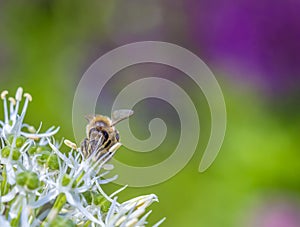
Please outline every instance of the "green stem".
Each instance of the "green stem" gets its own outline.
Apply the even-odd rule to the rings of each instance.
[[[89,220],[82,226],[85,227],[89,227],[91,223],[91,221]]]
[[[66,202],[66,198],[65,194],[61,193],[62,194],[59,194],[51,210],[46,218],[41,225],[41,227],[44,227],[51,223],[51,221],[55,219],[55,218],[61,210],[63,206],[64,206]]]
[[[80,184],[82,179],[85,174],[85,172],[81,172],[81,174],[79,176],[75,181],[76,182],[76,186]]]
[[[9,187],[8,189],[7,178],[6,168],[5,166],[2,172],[2,177],[3,179],[1,185],[1,196],[3,196],[7,194],[8,192]]]
[[[3,168],[2,175],[2,179],[0,192],[0,196],[3,196],[7,194],[9,190],[9,185],[7,183],[7,173],[5,165]],[[7,206],[9,206],[8,203],[3,203],[0,205],[5,207],[5,208],[2,214],[6,216],[7,218],[8,216],[8,214],[9,210]]]
[[[20,219],[21,215],[22,207],[21,207],[18,213],[17,217],[11,220],[11,225],[12,227],[16,227],[19,226]]]

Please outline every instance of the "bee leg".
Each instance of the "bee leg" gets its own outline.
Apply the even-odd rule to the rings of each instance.
[[[83,153],[86,158],[89,154],[88,149],[88,139],[86,138],[82,141],[81,146],[81,150]]]

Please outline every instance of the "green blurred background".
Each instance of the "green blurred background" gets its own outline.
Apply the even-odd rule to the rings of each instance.
[[[28,123],[37,126],[42,120],[44,129],[53,125],[58,125],[62,128],[56,137],[73,139],[72,122],[72,103],[76,87],[84,72],[98,57],[119,46],[136,41],[156,40],[174,43],[187,48],[205,61],[215,74],[223,90],[228,116],[226,137],[218,157],[210,169],[203,173],[198,172],[198,166],[210,132],[210,117],[209,109],[201,90],[183,74],[166,67],[153,64],[144,64],[124,70],[113,77],[103,91],[106,105],[96,108],[107,114],[116,94],[130,82],[142,77],[162,75],[181,86],[189,94],[198,110],[201,129],[198,148],[189,164],[173,178],[161,184],[144,188],[128,188],[120,194],[120,199],[124,200],[141,194],[156,193],[161,201],[153,206],[153,212],[149,220],[151,225],[162,217],[168,217],[163,226],[181,226],[230,227],[234,226],[289,227],[300,226],[300,145],[299,134],[300,44],[300,18],[299,14],[300,4],[296,1],[287,1],[283,3],[264,0],[260,3],[245,0],[240,2],[229,0],[225,3],[217,0],[209,1],[184,0],[164,1],[113,0],[61,1],[4,1],[0,0],[0,82],[2,90],[7,89],[13,94],[19,85],[32,94],[34,100],[30,105],[26,119]],[[135,107],[135,116],[130,122],[134,133],[141,139],[149,137],[148,122],[156,116],[164,119],[168,127],[168,135],[162,145],[149,154],[139,154],[122,147],[116,158],[126,163],[141,166],[156,163],[168,157],[172,152],[179,137],[180,126],[178,117],[170,105],[159,100],[145,100]],[[105,189],[111,191],[121,186],[111,185]]]

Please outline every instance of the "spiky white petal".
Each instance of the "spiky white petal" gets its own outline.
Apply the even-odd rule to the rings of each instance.
[[[23,93],[21,86],[17,91],[15,97],[7,97],[9,91],[4,91],[0,94],[4,107],[4,120],[0,121],[0,178],[2,190],[0,196],[0,227],[6,227],[10,226],[9,222],[14,218],[18,218],[20,226],[24,227],[33,226],[38,226],[46,220],[50,221],[58,214],[73,221],[77,225],[81,225],[90,220],[90,226],[112,227],[117,225],[126,227],[137,226],[144,226],[151,211],[145,214],[146,209],[158,199],[154,194],[141,196],[119,204],[117,194],[127,188],[125,186],[107,196],[101,186],[115,180],[117,175],[110,178],[105,177],[114,166],[107,163],[122,144],[116,142],[109,151],[98,159],[95,152],[86,159],[76,144],[68,140],[63,141],[71,150],[66,153],[60,150],[63,142],[57,142],[53,136],[58,132],[59,127],[52,127],[41,133],[42,122],[37,130],[32,126],[24,122],[28,106],[32,99],[30,93]],[[107,211],[103,211],[100,204],[96,205],[85,197],[85,193],[90,193],[101,196],[107,204]],[[53,204],[58,201],[59,195],[65,195],[66,200],[62,207],[56,212],[50,212],[56,209]],[[155,225],[157,226],[162,223],[163,219]],[[46,218],[53,213],[52,218]],[[4,147],[6,154],[2,153]],[[28,173],[31,178],[26,178]]]

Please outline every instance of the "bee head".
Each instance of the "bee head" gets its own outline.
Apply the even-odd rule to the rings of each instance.
[[[89,114],[91,115],[86,115],[85,117],[88,121],[90,126],[91,125],[98,127],[110,127],[112,123],[110,119],[110,118],[107,117],[102,115],[95,115]]]

